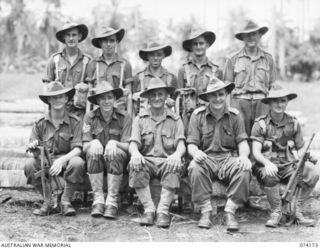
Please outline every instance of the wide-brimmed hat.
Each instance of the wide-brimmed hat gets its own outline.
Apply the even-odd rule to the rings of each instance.
[[[206,92],[202,93],[198,95],[199,98],[205,101],[208,101],[207,96],[209,94],[218,91],[222,89],[226,89],[227,93],[230,94],[234,88],[235,86],[235,84],[233,83],[229,83],[227,84],[215,77],[211,79],[207,87],[207,88]]]
[[[156,42],[152,41],[151,41],[147,43],[145,48],[139,50],[139,54],[140,58],[146,61],[148,60],[148,56],[147,58],[148,53],[160,50],[162,49],[164,51],[165,57],[170,56],[172,52],[172,47],[169,45],[164,44],[160,44]]]
[[[88,27],[84,24],[78,24],[70,22],[66,22],[60,30],[56,32],[56,37],[60,42],[65,43],[64,38],[64,33],[69,30],[75,28],[77,28],[82,35],[81,39],[78,41],[80,42],[87,38],[88,32]]]
[[[67,95],[69,100],[71,100],[73,97],[75,93],[75,89],[73,88],[67,88],[63,86],[61,82],[57,81],[51,81],[46,87],[43,93],[39,95],[39,97],[44,103],[49,104],[48,99],[48,97],[55,96],[63,94],[65,94]]]
[[[93,38],[91,42],[92,42],[93,46],[98,47],[96,48],[101,48],[100,44],[100,40],[110,36],[115,35],[118,42],[119,42],[123,39],[125,32],[126,31],[122,28],[118,29],[114,29],[110,27],[103,27],[97,36]]]
[[[276,88],[272,88],[269,92],[268,96],[260,100],[265,104],[267,104],[272,100],[280,98],[287,97],[289,101],[290,100],[297,98],[297,94],[295,93],[290,92],[287,90],[282,88],[282,87],[278,87]]]
[[[100,95],[106,93],[111,92],[115,95],[116,99],[118,99],[123,96],[123,90],[120,88],[114,88],[110,83],[106,81],[102,81],[97,87],[93,89],[94,94],[88,97],[88,100],[92,103],[96,105],[98,105],[97,98]]]
[[[166,83],[159,78],[155,77],[157,78],[152,78],[149,82],[147,89],[143,91],[140,95],[141,97],[146,98],[148,97],[149,92],[151,92],[153,90],[160,89],[164,89],[170,94],[174,92],[175,88],[170,86],[167,86]]]
[[[190,33],[187,39],[183,41],[182,45],[185,50],[189,52],[192,52],[192,40],[199,37],[200,36],[204,36],[206,41],[208,42],[209,46],[210,46],[215,42],[216,38],[216,36],[214,32],[208,31],[202,29],[198,29],[191,32]]]
[[[252,20],[248,20],[244,28],[239,32],[235,34],[235,37],[240,40],[243,41],[243,35],[246,34],[258,31],[261,35],[264,35],[269,29],[268,27],[264,26],[259,26],[254,22]]]

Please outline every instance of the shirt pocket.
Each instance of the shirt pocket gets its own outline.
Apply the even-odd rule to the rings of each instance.
[[[234,69],[235,79],[235,83],[236,87],[241,88],[245,85],[245,81],[248,73],[245,65],[241,63],[237,63],[239,64],[236,64]]]
[[[79,83],[81,81],[82,71],[82,67],[80,67],[80,64],[76,66],[73,71],[73,82],[75,83]]]
[[[200,82],[201,88],[199,90],[200,93],[206,92],[207,87],[212,76],[212,73],[208,72],[207,72],[203,75],[202,80],[202,82]]]
[[[121,134],[120,130],[114,129],[110,129],[109,132],[110,139],[117,140],[115,141],[120,141]]]
[[[120,87],[120,73],[116,71],[113,71],[111,74],[112,79],[113,87],[116,88]]]
[[[73,138],[72,134],[68,133],[61,132],[60,134],[59,132],[59,148],[58,148],[60,152],[64,152],[66,153],[70,151],[71,150],[71,146],[70,146],[72,138]]]
[[[103,139],[103,128],[101,127],[96,127],[92,129],[93,139],[97,139],[101,142]]]
[[[58,68],[58,75],[59,79],[58,80],[62,82],[63,82],[67,79],[65,79],[67,70],[67,66],[65,65],[60,65]]]
[[[141,144],[142,148],[141,153],[144,155],[151,151],[154,145],[154,135],[152,131],[150,131],[146,130],[141,133]]]
[[[211,143],[212,143],[213,138],[214,134],[214,130],[210,130],[212,131],[206,131],[202,134],[202,138],[200,142],[200,149],[204,150],[203,151],[209,148]]]
[[[226,125],[222,126],[221,135],[221,145],[225,148],[234,150],[235,148],[236,150],[236,144],[235,139],[232,132],[231,128],[228,126],[224,126]]]
[[[174,140],[174,135],[172,135],[170,131],[171,130],[163,129],[161,135],[163,147],[164,149],[169,155],[173,153],[175,149],[174,143],[175,139]]]
[[[268,64],[266,64],[262,63],[262,64],[257,65],[256,72],[256,80],[266,87],[267,89],[269,88],[270,74],[270,69]]]

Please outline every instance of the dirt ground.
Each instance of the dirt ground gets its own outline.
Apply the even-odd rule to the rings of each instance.
[[[237,213],[241,228],[239,233],[227,233],[222,220],[222,212],[219,212],[214,218],[214,226],[208,230],[199,229],[196,225],[198,219],[198,215],[181,213],[173,216],[171,225],[169,229],[160,229],[155,226],[149,227],[140,226],[137,222],[139,215],[134,208],[129,208],[120,212],[119,218],[115,221],[102,218],[91,218],[90,213],[90,207],[85,206],[81,203],[76,202],[77,215],[74,217],[62,217],[59,213],[45,217],[36,217],[32,214],[33,208],[39,205],[40,200],[40,196],[32,190],[22,190],[0,189],[0,203],[5,202],[0,205],[0,241],[8,241],[28,242],[41,241],[46,242],[50,241],[69,242],[160,242],[190,242],[194,241],[199,242],[261,242],[265,241],[282,242],[310,242],[319,241],[320,235],[320,199],[315,197],[310,198],[306,203],[305,208],[305,214],[317,220],[315,227],[309,228],[294,225],[290,227],[281,227],[274,229],[266,228],[264,224],[268,216],[268,206],[264,197],[260,199],[258,203],[263,210],[243,209]],[[8,202],[4,200],[11,198]]]

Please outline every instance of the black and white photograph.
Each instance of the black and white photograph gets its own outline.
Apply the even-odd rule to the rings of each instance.
[[[0,0],[0,248],[13,248],[72,248],[116,246],[148,247],[150,242],[157,247],[170,246],[239,247],[266,247],[317,248],[320,244],[320,1],[313,0]]]

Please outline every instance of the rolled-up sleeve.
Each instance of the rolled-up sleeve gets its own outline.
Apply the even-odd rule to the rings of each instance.
[[[253,126],[252,129],[250,139],[254,141],[260,142],[262,144],[264,143],[265,139],[262,128],[260,126],[258,122],[256,121]]]
[[[187,143],[190,144],[196,144],[194,145],[200,146],[200,129],[199,131],[200,123],[198,117],[197,117],[194,112],[191,116],[188,128]]]
[[[248,136],[245,130],[244,122],[241,115],[237,115],[234,123],[235,139],[237,144],[241,143],[243,141],[248,139]]]
[[[76,122],[73,128],[73,137],[71,143],[71,149],[74,149],[76,147],[82,148],[82,131],[81,122],[79,121],[77,122]]]
[[[182,121],[181,118],[179,118],[176,123],[175,130],[175,142],[174,140],[175,148],[180,140],[181,140],[185,141],[186,139],[184,133],[184,126]]]
[[[138,145],[140,149],[141,146],[141,136],[139,122],[140,122],[140,118],[138,115],[134,120],[132,125],[132,129],[131,133],[130,142],[136,142]]]
[[[129,114],[127,114],[124,119],[124,123],[121,133],[122,131],[121,138],[121,142],[125,143],[129,143],[130,141],[130,136],[132,132],[132,119]]]

